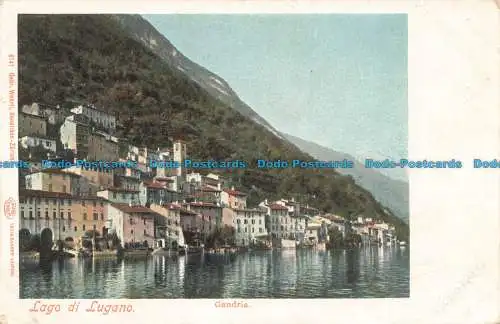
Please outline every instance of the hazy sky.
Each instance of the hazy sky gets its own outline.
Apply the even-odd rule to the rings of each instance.
[[[343,14],[324,14],[320,15],[144,15],[148,20],[187,57],[225,79],[241,98],[277,129],[336,150],[345,152],[361,158],[406,157],[408,125],[407,114],[407,15]]]

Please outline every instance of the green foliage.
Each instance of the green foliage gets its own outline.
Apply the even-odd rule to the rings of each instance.
[[[234,228],[226,225],[225,226],[221,228],[217,228],[212,234],[207,237],[205,243],[207,247],[211,248],[215,247],[219,247],[227,245],[234,245],[235,243],[235,232]]]
[[[328,233],[329,237],[329,245],[334,248],[339,248],[344,246],[344,240],[342,232],[336,227],[329,229]]]
[[[385,214],[383,208],[368,191],[356,185],[352,178],[340,175],[334,170],[287,169],[283,170],[262,170],[254,168],[256,159],[307,160],[313,159],[287,142],[280,139],[263,127],[211,96],[197,84],[179,71],[171,68],[165,62],[123,30],[116,21],[105,15],[19,15],[19,63],[20,85],[19,97],[20,105],[40,102],[53,105],[70,100],[80,100],[117,114],[118,136],[127,139],[132,145],[146,145],[152,148],[164,146],[168,137],[182,136],[189,146],[188,156],[193,159],[237,159],[250,162],[250,168],[240,172],[229,172],[229,176],[240,186],[241,190],[250,191],[249,202],[255,204],[264,197],[271,200],[279,197],[300,196],[302,202],[316,205],[321,210],[339,213],[362,211],[367,215],[393,223],[398,227],[408,227],[392,215]],[[408,229],[399,229],[403,234]]]

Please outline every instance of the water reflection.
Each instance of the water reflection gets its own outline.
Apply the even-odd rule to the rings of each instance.
[[[128,260],[104,259],[70,259],[51,262],[21,262],[20,279],[21,298],[341,298],[372,297],[409,297],[409,249],[403,250],[397,247],[381,247],[374,246],[361,249],[325,251],[304,250],[294,251],[285,250],[277,251],[250,252],[230,257],[226,256],[195,255],[174,257],[156,256],[148,259]]]

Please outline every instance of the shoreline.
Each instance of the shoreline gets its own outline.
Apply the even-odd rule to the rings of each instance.
[[[152,253],[156,250],[123,250],[95,251],[91,254],[77,256],[66,253],[59,254],[56,250],[51,257],[40,258],[40,252],[34,251],[25,251],[19,253],[19,261],[36,261],[45,260],[50,261],[69,259],[131,259],[137,259],[153,257],[171,257],[204,255],[211,256],[233,256],[250,252],[261,252],[270,251],[275,252],[286,251],[288,252],[306,250],[320,252],[345,251],[349,251],[368,248],[408,249],[407,245],[380,245],[374,244],[370,245],[365,245],[357,246],[337,247],[321,248],[313,246],[298,247],[264,248],[255,249],[249,248],[238,248],[228,251],[216,251],[213,249],[202,249],[185,253],[178,251],[174,251],[166,250],[159,253]]]

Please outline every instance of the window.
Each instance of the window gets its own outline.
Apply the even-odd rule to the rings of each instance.
[[[60,212],[60,218],[63,219],[64,219],[64,212]]]
[[[102,213],[99,215],[101,216],[101,220],[104,220],[104,214]]]
[[[40,218],[41,217],[40,212],[38,209],[37,214],[37,218]]]
[[[49,218],[49,214],[47,209],[45,212],[45,218],[48,219]]]
[[[237,230],[239,234],[241,232],[241,228],[239,226]]]
[[[97,203],[94,199],[93,204],[94,207],[97,206]]]
[[[87,220],[87,214],[85,211],[83,214],[83,220]]]
[[[75,226],[74,229],[75,232],[77,232],[77,226]]]
[[[72,219],[71,212],[68,212],[68,219]]]
[[[100,202],[100,206],[103,207],[104,205],[104,203],[102,202]]]
[[[21,218],[24,218],[24,210],[21,210]]]
[[[29,212],[29,218],[32,219],[33,219],[33,215],[31,209]]]
[[[61,199],[60,204],[63,205],[64,205],[64,199]]]
[[[62,230],[64,233],[66,229],[65,230],[65,226],[64,227],[63,225]]]
[[[259,228],[259,233],[263,233],[263,229],[261,228]]]
[[[82,225],[82,230],[85,231],[86,230],[86,226],[84,225]]]
[[[237,219],[237,224],[240,224],[241,222],[241,220],[239,219]]]
[[[260,218],[259,220],[259,225],[263,224],[262,223],[262,220]]]
[[[255,224],[255,219],[252,219],[251,223],[252,221],[252,224]]]
[[[56,219],[57,217],[56,211],[53,211],[53,219]]]
[[[247,224],[248,222],[248,220],[246,219],[244,219],[244,224]]]
[[[116,192],[113,192],[112,196],[114,200],[115,198],[116,200],[116,196],[117,196]]]
[[[247,228],[245,226],[244,232],[247,233]]]
[[[254,232],[255,228],[252,227],[252,234]]]
[[[70,207],[72,205],[72,201],[70,198],[67,203]]]
[[[146,225],[146,219],[143,220],[144,225]]]
[[[86,204],[85,200],[82,200],[82,206],[86,206]]]
[[[52,184],[49,184],[49,188],[48,191],[51,192],[52,192]]]
[[[132,235],[134,232],[132,228],[130,232]]]
[[[144,235],[147,235],[146,229],[144,229]]]
[[[94,232],[96,229],[96,225],[94,223],[93,228]]]
[[[98,214],[97,213],[93,213],[93,220],[98,220]]]

